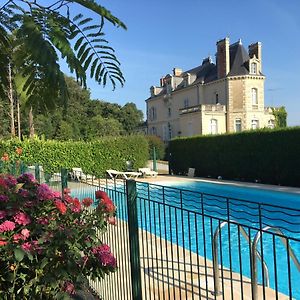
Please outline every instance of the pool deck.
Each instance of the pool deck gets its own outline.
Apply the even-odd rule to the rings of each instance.
[[[212,183],[224,185],[231,185],[239,187],[244,187],[253,188],[283,192],[300,194],[300,188],[284,186],[264,184],[260,183],[243,182],[239,181],[221,180],[209,178],[189,177],[185,176],[165,175],[159,175],[156,177],[138,178],[136,181],[153,183],[162,184],[163,182],[174,183],[193,181]]]
[[[148,300],[149,299],[194,299],[225,300],[229,299],[240,300],[252,300],[251,283],[250,278],[241,275],[224,268],[220,280],[221,289],[222,293],[217,296],[213,296],[214,288],[212,261],[168,241],[147,231],[140,229],[139,232],[140,248],[142,299]],[[126,222],[118,219],[117,226],[109,230],[122,232],[122,235],[109,233],[104,238],[106,243],[110,244],[112,251],[118,260],[118,272],[106,277],[104,281],[98,282],[92,282],[93,289],[100,291],[109,290],[105,295],[105,299],[110,300],[121,299],[123,300],[132,299],[129,287],[131,286],[130,271],[130,262],[128,252],[129,245],[128,226]],[[265,300],[276,299],[276,295],[273,289],[265,287]],[[263,299],[263,288],[260,284],[258,287],[258,299]],[[288,296],[278,293],[278,300],[288,299]],[[116,286],[111,290],[110,286]],[[121,238],[118,244],[118,238]]]

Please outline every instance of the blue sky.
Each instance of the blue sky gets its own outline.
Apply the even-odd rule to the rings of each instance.
[[[149,89],[151,85],[159,85],[159,77],[172,72],[173,67],[179,67],[186,70],[201,64],[202,59],[210,55],[214,57],[216,50],[216,41],[228,36],[232,44],[240,38],[247,50],[248,44],[258,41],[262,42],[263,72],[266,76],[265,89],[265,106],[285,106],[288,112],[288,125],[300,125],[300,99],[299,95],[300,77],[300,0],[254,0],[250,1],[234,0],[219,0],[211,1],[189,0],[182,1],[176,0],[125,0],[97,1],[122,20],[128,27],[127,31],[112,26],[107,23],[105,27],[106,37],[114,48],[119,59],[126,81],[124,88],[118,87],[114,92],[110,86],[103,88],[89,79],[88,84],[93,98],[118,103],[122,105],[128,102],[133,102],[145,112],[145,99],[149,97]]]

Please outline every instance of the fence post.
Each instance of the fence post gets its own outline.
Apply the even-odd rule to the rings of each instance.
[[[40,168],[39,164],[36,164],[35,167],[35,178],[38,182],[39,184],[41,180],[40,175]]]
[[[24,164],[25,163],[21,161],[20,166],[20,175],[26,173],[27,171],[27,166],[28,165]]]
[[[64,189],[68,187],[68,170],[64,168],[61,168],[61,183],[62,195],[64,195]]]
[[[132,282],[132,294],[133,300],[142,300],[141,279],[140,254],[139,249],[138,219],[137,202],[136,182],[133,180],[127,180],[126,184],[127,204],[128,216],[129,236],[130,252],[131,278]]]

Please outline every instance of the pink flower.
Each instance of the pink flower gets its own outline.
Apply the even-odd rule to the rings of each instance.
[[[4,188],[2,189],[7,189],[8,187],[6,182],[4,178],[2,177],[0,177],[0,187]]]
[[[26,242],[22,244],[21,247],[24,251],[29,252],[31,252],[33,248],[31,243],[30,242]]]
[[[14,221],[18,224],[21,225],[27,225],[31,223],[31,221],[30,217],[26,214],[22,212],[17,213],[14,217]]]
[[[82,201],[82,202],[85,207],[89,207],[93,202],[93,200],[91,198],[87,197],[88,198],[84,198]]]
[[[54,202],[56,207],[61,213],[61,214],[65,214],[67,210],[67,208],[65,204],[61,201],[59,200],[57,200]]]
[[[116,218],[113,216],[111,216],[107,218],[107,222],[111,225],[116,225]]]
[[[104,211],[108,213],[112,213],[115,212],[115,207],[111,199],[107,197],[108,198],[102,198],[100,202],[98,207],[103,209]]]
[[[73,283],[69,282],[65,282],[64,286],[63,287],[63,291],[64,291],[69,294],[75,294],[75,288]]]
[[[0,195],[0,202],[8,202],[9,201],[9,197],[5,195]]]
[[[11,175],[8,175],[5,179],[5,181],[8,187],[13,187],[17,184],[17,180]]]
[[[20,195],[25,198],[28,198],[29,194],[29,192],[28,191],[24,189],[20,189],[19,192]]]
[[[117,265],[116,260],[112,253],[111,254],[110,248],[107,244],[103,244],[101,245],[96,247],[92,249],[92,253],[96,256],[101,264],[101,265],[113,268],[116,268]]]
[[[109,198],[106,192],[99,190],[95,192],[96,199],[104,199]]]
[[[14,234],[13,237],[13,241],[16,243],[20,242],[18,241],[21,240],[25,240],[24,236],[21,234]]]
[[[7,216],[7,212],[6,211],[0,210],[0,219],[2,219],[6,217]]]
[[[35,181],[34,175],[30,173],[25,173],[21,175],[17,178],[17,182],[22,183],[34,183]]]
[[[81,211],[81,204],[79,200],[77,199],[79,198],[74,198],[73,200],[72,198],[71,204],[72,202],[71,209],[72,211],[77,213]]]
[[[41,217],[39,218],[38,218],[36,222],[39,224],[46,225],[50,224],[49,223],[48,219],[45,217]]]
[[[0,232],[2,232],[11,231],[15,229],[15,223],[11,221],[4,221],[0,226]]]
[[[22,229],[21,232],[21,233],[24,237],[26,240],[30,235],[30,231],[29,230],[25,228],[26,229]]]
[[[0,238],[0,246],[4,246],[9,242],[7,242]]]
[[[43,201],[52,199],[53,197],[53,192],[49,187],[47,184],[40,184],[37,189],[37,195],[38,199]]]

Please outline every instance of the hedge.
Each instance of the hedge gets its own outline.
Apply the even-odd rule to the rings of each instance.
[[[51,140],[29,139],[24,141],[14,140],[4,140],[0,141],[0,154],[1,158],[4,153],[8,153],[11,160],[19,159],[26,164],[39,164],[43,166],[46,172],[53,173],[59,171],[61,167],[69,169],[76,167],[81,167],[83,172],[100,176],[105,175],[105,170],[109,169],[126,170],[126,161],[131,161],[134,169],[145,166],[148,158],[148,144],[146,138],[140,135],[135,136],[113,137],[105,137],[100,140],[96,140],[91,142],[71,141],[63,142]],[[20,146],[23,150],[21,156],[17,157],[16,150]]]
[[[188,168],[192,167],[196,169],[196,176],[203,177],[212,177],[216,178],[220,176],[224,179],[252,181],[273,184],[293,186],[300,186],[300,127],[292,127],[283,129],[273,130],[262,129],[262,130],[214,136],[204,136],[185,138],[178,138],[171,141],[169,146],[170,158],[170,169],[176,174],[183,174],[187,173]]]

